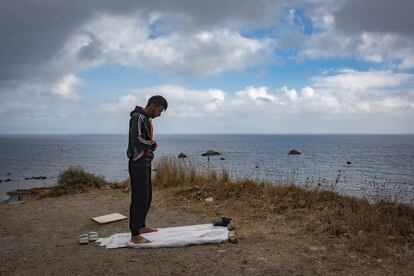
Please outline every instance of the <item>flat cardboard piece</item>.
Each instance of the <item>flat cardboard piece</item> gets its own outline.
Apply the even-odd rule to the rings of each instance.
[[[117,213],[113,213],[111,214],[95,217],[94,217],[91,219],[100,224],[104,224],[108,223],[122,220],[127,219],[127,217],[121,214]]]

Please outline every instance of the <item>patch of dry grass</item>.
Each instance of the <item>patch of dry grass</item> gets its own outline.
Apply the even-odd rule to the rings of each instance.
[[[192,165],[181,160],[165,157],[156,164],[157,170],[153,180],[154,187],[161,189],[173,188],[173,196],[182,201],[189,200],[204,201],[208,196],[221,203],[222,212],[240,217],[252,217],[265,220],[280,215],[295,220],[300,230],[308,233],[323,234],[340,238],[352,249],[376,256],[386,254],[391,246],[413,246],[414,238],[414,207],[405,204],[384,200],[371,203],[366,200],[354,197],[346,196],[330,191],[321,190],[316,188],[303,188],[291,184],[281,185],[273,185],[272,183],[258,182],[246,179],[242,180],[231,180],[225,171],[221,173],[199,171]]]

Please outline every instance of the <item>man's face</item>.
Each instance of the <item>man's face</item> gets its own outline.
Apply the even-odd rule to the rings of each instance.
[[[154,118],[159,117],[164,110],[164,107],[162,106],[156,106],[155,104],[151,104],[150,113],[151,114],[149,114],[151,118]]]

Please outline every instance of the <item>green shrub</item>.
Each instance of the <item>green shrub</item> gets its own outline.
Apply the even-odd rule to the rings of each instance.
[[[94,174],[87,172],[80,167],[71,167],[66,170],[61,172],[58,177],[57,186],[53,188],[51,194],[57,196],[65,194],[69,194],[80,193],[84,192],[92,188],[101,188],[107,185],[112,185],[113,183],[108,182],[101,176],[97,176]]]

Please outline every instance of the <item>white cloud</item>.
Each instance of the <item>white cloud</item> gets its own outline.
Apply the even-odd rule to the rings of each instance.
[[[359,91],[371,91],[376,88],[385,88],[398,86],[412,78],[412,75],[405,73],[394,73],[390,71],[385,71],[373,70],[364,72],[358,71],[351,69],[342,69],[337,72],[337,74],[330,76],[321,76],[313,78],[313,85],[320,88],[335,90],[335,89]]]
[[[9,112],[13,113],[14,112],[24,110],[30,110],[30,114],[33,116],[42,116],[48,109],[46,105],[42,104],[38,104],[32,103],[13,100],[13,101],[4,102],[4,101],[0,103],[0,114],[3,114]]]
[[[91,20],[68,40],[64,49],[64,55],[60,58],[67,63],[69,59],[78,61],[78,66],[92,66],[104,62],[115,62],[148,70],[178,74],[205,75],[218,73],[230,70],[239,70],[269,60],[272,46],[271,40],[264,40],[252,39],[241,36],[237,31],[224,28],[217,28],[185,32],[178,30],[173,33],[153,38],[150,35],[150,20],[146,21],[137,17],[118,16],[105,14]]]
[[[264,102],[276,102],[279,100],[278,99],[275,95],[269,94],[268,89],[267,87],[262,87],[256,88],[252,86],[250,86],[241,91],[236,92],[236,98],[240,99],[242,103],[250,102],[253,100],[254,103],[260,104]]]
[[[413,53],[409,53],[406,57],[404,57],[399,65],[399,69],[407,69],[414,68],[414,57]]]
[[[53,122],[54,114],[61,114],[65,116],[64,132],[126,133],[128,125],[129,112],[137,105],[145,105],[149,97],[156,94],[161,94],[168,100],[169,106],[166,112],[154,122],[158,133],[322,133],[340,132],[345,133],[382,133],[387,132],[414,133],[411,121],[414,116],[414,90],[404,85],[413,77],[409,75],[402,75],[388,71],[375,71],[361,72],[348,69],[344,69],[334,73],[315,77],[309,85],[297,90],[284,86],[275,90],[265,86],[248,86],[244,89],[235,92],[216,89],[195,90],[176,85],[169,84],[129,90],[126,94],[110,101],[103,102],[96,106],[87,108],[80,103],[68,102],[60,97],[55,97],[55,103],[48,106],[44,105],[42,100],[38,100],[29,105],[22,101],[5,101],[0,106],[0,112],[5,115],[0,122],[0,129],[13,129],[27,121],[29,113],[31,124],[22,129],[37,132],[42,130],[46,124],[53,129],[59,129],[60,125]],[[371,80],[384,79],[380,84],[374,85]],[[366,86],[348,85],[359,82],[366,82]],[[106,120],[99,120],[103,115]],[[26,110],[22,114],[21,109]]]
[[[115,101],[100,103],[100,107],[103,111],[112,112],[116,112],[120,110],[124,111],[130,109],[133,105],[134,103],[138,102],[138,98],[136,96],[129,94],[122,96],[116,100]]]
[[[11,90],[28,94],[35,93],[52,93],[58,96],[69,99],[79,99],[75,89],[81,82],[76,76],[78,72],[108,64],[118,64],[135,67],[154,74],[163,76],[176,75],[188,77],[196,75],[205,75],[218,74],[225,71],[242,70],[251,66],[271,62],[274,45],[271,39],[255,39],[242,36],[236,26],[230,22],[224,22],[211,24],[187,25],[198,18],[193,18],[191,14],[153,10],[138,10],[134,9],[126,13],[106,12],[93,13],[88,19],[81,20],[59,37],[59,41],[54,41],[54,48],[43,58],[39,57],[28,59],[34,61],[26,64],[22,61],[19,68],[16,72],[9,67],[3,66],[5,74],[11,74],[9,79],[0,77],[0,93],[6,93]],[[241,26],[250,21],[247,15],[243,15],[247,20]],[[246,7],[236,7],[246,11],[250,9]],[[18,60],[24,59],[19,56],[13,59]],[[227,18],[222,15],[218,17]]]
[[[299,6],[305,9],[313,24],[315,31],[303,43],[300,48],[299,59],[308,58],[355,57],[366,61],[396,65],[401,69],[407,69],[414,68],[414,38],[411,26],[412,16],[406,11],[413,5],[408,1],[400,1],[394,5],[387,1],[370,0],[364,1],[351,1],[347,0],[337,1],[326,1],[322,3],[309,1],[298,1]]]
[[[159,86],[130,90],[128,95],[121,97],[114,101],[102,103],[99,107],[103,110],[119,114],[123,113],[127,110],[132,109],[135,104],[145,105],[147,101],[152,95],[159,94],[163,95],[169,101],[169,106],[167,111],[171,116],[184,118],[195,117],[202,117],[218,110],[225,101],[226,93],[218,89],[196,90],[189,90],[179,86],[173,85],[162,85]]]
[[[298,91],[285,86],[274,90],[264,86],[250,86],[236,92],[211,89],[201,90],[191,90],[181,86],[169,85],[142,88],[130,91],[127,95],[101,105],[104,110],[111,112],[111,117],[117,117],[121,120],[126,120],[125,116],[133,107],[135,103],[144,105],[151,95],[160,94],[166,97],[169,103],[169,108],[161,120],[156,121],[161,132],[210,133],[231,133],[318,132],[377,132],[370,126],[381,125],[386,129],[395,127],[392,123],[388,125],[382,122],[393,120],[399,125],[404,126],[401,122],[414,116],[414,92],[404,86],[405,82],[412,78],[411,75],[395,73],[388,71],[371,71],[363,72],[347,69],[343,69],[332,75],[324,75],[313,78],[311,86],[306,86]],[[404,130],[401,126],[399,132],[414,132],[412,127],[406,125]],[[392,94],[383,92],[392,89]],[[359,124],[367,124],[365,128]],[[361,82],[361,86],[355,85]]]
[[[306,86],[298,92],[294,89],[283,87],[273,93],[266,87],[256,87],[250,86],[241,91],[236,92],[234,97],[229,97],[229,105],[236,103],[244,109],[249,109],[253,106],[263,105],[267,102],[266,106],[261,106],[268,114],[272,114],[276,116],[291,114],[314,114],[343,116],[363,114],[388,113],[414,111],[413,107],[414,99],[409,94],[404,86],[406,82],[413,78],[412,75],[401,73],[394,73],[390,71],[370,71],[362,72],[349,69],[338,70],[334,75],[323,75],[312,78],[311,86]]]
[[[297,107],[301,113],[307,113],[307,112],[311,113],[334,114],[340,112],[340,102],[335,96],[330,93],[324,93],[319,91],[315,91],[313,88],[308,86],[302,89],[297,101]]]
[[[400,112],[411,105],[413,101],[409,96],[409,89],[406,85],[409,81],[413,79],[413,76],[405,73],[394,73],[390,71],[368,71],[362,72],[349,69],[338,70],[335,75],[325,75],[312,78],[312,85],[319,94],[325,96],[325,103],[330,103],[333,110],[337,113],[345,113],[354,114],[363,113]],[[405,97],[405,102],[400,100]],[[386,104],[391,101],[394,104]]]
[[[51,88],[52,93],[66,99],[79,99],[79,95],[76,92],[76,87],[82,84],[83,82],[82,80],[77,77],[73,74],[68,74],[64,76],[63,76],[61,80]]]
[[[296,90],[294,89],[289,90],[286,86],[285,86],[280,89],[280,92],[285,94],[288,99],[293,102],[297,100],[298,98],[298,94]]]
[[[15,18],[22,10],[14,4],[4,4],[1,10],[8,22],[15,22],[3,36],[8,38],[0,45],[3,60],[0,72],[0,92],[2,96],[0,112],[17,114],[19,109],[26,109],[34,114],[54,114],[56,110],[49,110],[54,102],[67,109],[58,112],[68,117],[87,118],[83,123],[84,130],[95,123],[88,120],[88,114],[103,111],[109,112],[114,116],[98,127],[104,129],[119,125],[135,103],[145,103],[150,95],[162,93],[171,101],[167,118],[180,118],[176,131],[172,128],[177,121],[168,121],[171,132],[193,128],[209,131],[278,131],[277,127],[289,122],[304,126],[298,118],[306,120],[328,117],[332,120],[345,117],[357,120],[364,116],[375,121],[382,113],[392,118],[413,115],[412,75],[393,71],[414,69],[414,43],[411,10],[411,1],[402,1],[395,4],[385,0],[350,1],[346,0],[311,1],[307,0],[266,1],[231,1],[223,6],[220,1],[207,1],[193,5],[179,1],[155,1],[117,5],[93,1],[87,5],[61,3],[57,5],[37,4],[26,14],[31,20],[16,22]],[[87,69],[113,63],[148,71],[151,79],[156,74],[161,83],[177,81],[177,76],[197,86],[198,79],[193,76],[218,74],[273,62],[280,48],[289,57],[281,56],[281,63],[288,62],[299,50],[298,58],[349,57],[376,63],[373,69],[363,72],[352,69],[345,69],[314,77],[303,87],[269,87],[253,84],[236,92],[217,89],[193,90],[177,85],[163,85],[132,90],[115,100],[84,108],[84,115],[74,114],[71,104],[78,104],[65,99],[79,99],[78,90],[83,81],[76,75]],[[49,24],[51,11],[61,13],[54,17],[56,24]],[[269,72],[269,79],[274,73],[273,68],[258,68]],[[24,103],[37,98],[41,99],[34,105]],[[247,71],[240,78],[249,78],[253,73]],[[19,94],[8,99],[2,95]],[[219,84],[222,79],[210,77]],[[286,13],[279,21],[280,12]],[[294,78],[304,78],[300,73]],[[331,65],[337,66],[335,59]]]
[[[73,73],[69,73],[60,77],[56,82],[50,79],[44,80],[36,78],[37,79],[23,80],[19,82],[13,82],[8,86],[3,87],[3,89],[0,88],[0,94],[3,96],[9,95],[7,96],[14,95],[15,100],[21,97],[29,98],[32,95],[36,95],[40,97],[47,97],[51,95],[65,100],[76,100],[81,99],[77,91],[79,87],[86,83],[83,79],[79,78]],[[50,101],[52,100],[50,97],[44,100]]]

